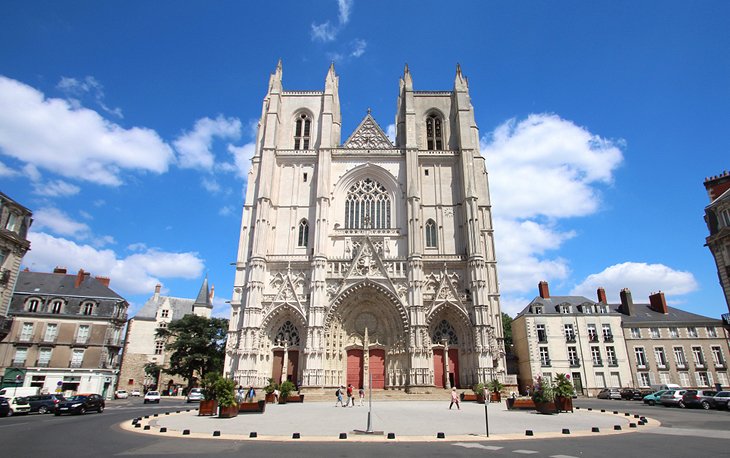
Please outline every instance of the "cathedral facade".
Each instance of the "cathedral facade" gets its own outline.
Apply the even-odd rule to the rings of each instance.
[[[243,212],[224,373],[242,386],[265,386],[269,378],[292,381],[305,391],[350,384],[359,387],[425,392],[505,378],[505,358],[488,181],[466,79],[458,66],[452,91],[415,91],[408,66],[401,79],[397,105],[395,142],[390,141],[369,111],[356,129],[342,143],[338,77],[331,65],[322,91],[291,91],[283,89],[281,61],[271,76],[262,111]]]

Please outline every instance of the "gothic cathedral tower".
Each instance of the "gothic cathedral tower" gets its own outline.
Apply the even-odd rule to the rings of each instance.
[[[392,143],[369,112],[345,142],[341,142],[341,119],[338,89],[339,80],[332,65],[325,79],[324,91],[284,91],[282,84],[282,67],[279,61],[264,100],[243,212],[225,366],[226,375],[241,385],[264,386],[269,378],[292,381],[304,390],[344,385],[423,392],[505,378],[505,358],[488,181],[467,81],[458,66],[452,91],[415,91],[407,65],[401,79],[396,118],[396,141]]]

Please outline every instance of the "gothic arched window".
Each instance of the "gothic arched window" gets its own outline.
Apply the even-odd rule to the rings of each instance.
[[[302,113],[297,117],[295,125],[294,146],[294,150],[309,149],[310,143],[311,120],[306,114]]]
[[[281,325],[278,331],[274,340],[274,344],[277,346],[283,346],[285,341],[287,342],[288,346],[300,346],[300,341],[299,332],[297,328],[290,321],[286,321],[285,323]]]
[[[298,229],[298,236],[297,247],[306,247],[308,244],[308,231],[309,227],[306,219],[302,219],[299,224]]]
[[[437,238],[436,225],[433,219],[428,219],[425,226],[425,230],[426,248],[437,248]]]
[[[345,227],[354,229],[385,228],[389,228],[391,220],[391,202],[385,187],[379,183],[369,178],[367,178],[359,181],[349,188],[345,205]]]
[[[432,335],[432,343],[437,344],[442,343],[444,339],[448,340],[448,345],[458,345],[458,337],[454,329],[451,325],[447,320],[442,320],[436,327]]]
[[[443,150],[443,142],[442,119],[436,114],[432,114],[427,117],[426,122],[427,146],[427,150]]]

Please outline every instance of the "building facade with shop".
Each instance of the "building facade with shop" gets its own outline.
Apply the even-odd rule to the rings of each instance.
[[[349,137],[342,143],[338,77],[332,65],[326,76],[323,91],[284,91],[281,62],[271,76],[264,102],[244,205],[224,371],[240,385],[264,386],[269,378],[292,381],[306,391],[346,384],[384,389],[424,392],[499,379],[504,383],[515,383],[505,372],[505,357],[487,171],[479,149],[479,137],[466,79],[458,67],[452,91],[416,91],[407,66],[400,82],[393,142],[387,137],[369,111]]]
[[[123,344],[123,329],[126,322],[128,302],[109,287],[110,279],[105,277],[94,277],[80,269],[76,275],[66,275],[66,268],[56,268],[53,273],[20,271],[9,309],[13,322],[10,332],[0,344],[0,368],[3,372],[3,384],[7,386],[30,386],[39,388],[40,392],[71,394],[79,392],[92,392],[111,397],[119,372],[120,351]]]

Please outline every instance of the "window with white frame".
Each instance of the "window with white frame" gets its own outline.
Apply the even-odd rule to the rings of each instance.
[[[666,368],[667,364],[667,362],[665,352],[663,347],[656,347],[654,348],[654,352],[656,363],[658,368]]]
[[[564,332],[566,339],[566,341],[571,342],[575,342],[576,338],[575,337],[575,332],[573,324],[564,324]]]
[[[637,365],[639,367],[646,367],[646,359],[645,352],[643,347],[634,347],[634,351]]]
[[[702,351],[702,348],[697,346],[693,346],[692,348],[693,360],[696,366],[700,367],[704,367],[705,363]]]
[[[596,382],[596,386],[600,388],[607,388],[605,376],[603,372],[596,372],[595,375]]]
[[[730,227],[730,209],[725,209],[720,212],[719,221],[722,225],[722,227]]]
[[[569,305],[561,305],[559,308],[560,313],[562,313],[567,314],[572,313],[572,307]]]
[[[49,342],[55,341],[56,338],[58,334],[58,325],[54,323],[50,323],[46,325],[46,328],[44,336],[44,341]]]
[[[76,339],[77,343],[86,343],[89,337],[90,333],[90,326],[88,325],[79,325]]]
[[[161,311],[161,318],[168,318],[169,316],[169,311],[168,309],[164,309],[162,310]]]
[[[8,215],[8,219],[6,223],[6,229],[13,232],[17,232],[16,230],[19,225],[20,217],[16,214],[12,212],[11,211]]]
[[[645,372],[641,372],[639,373],[638,374],[639,378],[640,386],[645,387],[650,386],[650,380],[649,373]]]
[[[369,178],[365,178],[352,185],[348,191],[345,203],[345,227],[351,229],[368,229],[372,228],[379,229],[389,228],[391,223],[391,200],[385,187],[379,183]]]
[[[598,341],[598,337],[597,333],[596,326],[595,324],[588,324],[587,327],[589,341],[593,342],[597,342]]]
[[[591,346],[591,352],[592,362],[594,366],[602,366],[602,361],[601,357],[600,348],[597,346]]]
[[[719,346],[712,346],[711,349],[713,360],[715,364],[715,365],[720,367],[724,366],[724,358],[722,352],[722,348]]]
[[[163,353],[164,347],[164,341],[160,340],[159,340],[155,342],[155,348],[154,352],[156,355],[160,355]]]
[[[28,312],[32,312],[34,313],[38,311],[38,309],[40,302],[38,299],[33,298],[28,300],[27,305],[27,310]]]
[[[679,331],[677,327],[670,327],[669,330],[671,339],[672,338],[678,338],[679,336]]]
[[[728,377],[726,372],[717,372],[717,377],[718,383],[720,383],[722,387],[728,386],[729,382],[728,381]]]
[[[680,385],[683,386],[690,386],[689,378],[689,374],[686,372],[681,372],[679,373]]]
[[[617,366],[618,362],[615,349],[613,346],[607,346],[606,349],[607,360],[609,365],[612,366]]]
[[[708,326],[707,328],[706,326],[706,332],[708,337],[715,338],[717,337],[717,335],[715,327]]]
[[[426,122],[427,150],[442,150],[443,148],[442,118],[434,112],[427,117]]]
[[[688,336],[692,338],[697,338],[698,336],[698,332],[696,327],[688,327],[687,330]]]
[[[78,368],[82,366],[84,354],[84,349],[80,349],[77,348],[73,349],[71,363],[70,363],[72,368]]]
[[[613,336],[610,324],[602,324],[602,332],[604,340],[604,341],[611,342],[613,341]]]
[[[15,354],[13,358],[13,365],[16,366],[20,366],[25,365],[25,363],[27,356],[28,349],[24,347],[20,347],[16,348]]]
[[[299,223],[298,227],[298,231],[297,246],[300,247],[307,247],[308,243],[308,237],[309,227],[308,223],[306,219],[302,219]]]
[[[26,342],[31,340],[33,335],[33,330],[34,326],[33,323],[23,323],[21,330],[20,337],[19,335],[19,340],[23,342]]]
[[[660,331],[658,327],[651,327],[650,330],[650,334],[651,338],[656,339],[660,338]]]
[[[437,248],[437,237],[436,224],[433,219],[428,219],[425,225],[425,230],[426,248]]]
[[[51,313],[55,314],[59,314],[62,312],[63,306],[63,301],[61,300],[53,300],[51,304]]]
[[[640,328],[636,327],[632,327],[630,330],[631,337],[634,338],[641,338],[641,332]]]
[[[541,306],[534,306],[533,309],[533,313],[536,314],[542,314],[543,312],[543,307]]]
[[[547,347],[539,347],[539,352],[541,364],[543,366],[550,366],[550,361],[549,352]]]
[[[547,339],[546,328],[544,324],[537,324],[536,327],[537,332],[538,342],[547,342]]]
[[[685,356],[683,347],[674,347],[673,350],[674,355],[676,364],[677,364],[677,367],[681,369],[686,367],[686,358]]]
[[[575,346],[569,346],[568,349],[568,357],[569,363],[570,365],[575,367],[579,366],[579,361],[577,349]]]
[[[92,302],[88,302],[83,305],[82,309],[82,313],[85,315],[92,315],[94,310],[94,303]]]
[[[670,384],[671,382],[671,380],[668,372],[661,372],[659,373],[660,383],[665,384]]]
[[[297,117],[295,124],[294,149],[297,150],[309,149],[310,144],[311,126],[311,120],[307,114],[303,113]]]
[[[552,384],[552,373],[550,372],[544,372],[542,375],[543,382],[548,384]]]
[[[52,350],[51,348],[40,348],[39,353],[38,366],[41,367],[48,367],[51,358]]]
[[[698,372],[696,373],[697,377],[698,386],[710,386],[711,382],[707,372]]]

